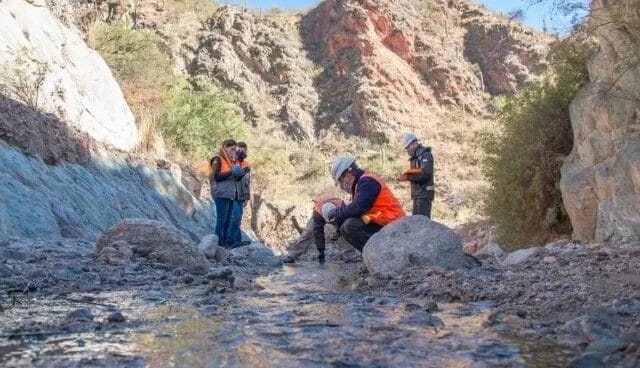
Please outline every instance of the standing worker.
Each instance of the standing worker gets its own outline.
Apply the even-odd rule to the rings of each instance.
[[[431,151],[431,147],[426,147],[419,143],[418,137],[413,133],[405,133],[402,138],[403,147],[407,152],[410,158],[410,168],[401,175],[397,180],[404,181],[409,181],[411,184],[411,196],[413,203],[412,215],[423,215],[431,218],[431,214],[432,202],[434,198],[434,159]]]
[[[231,218],[231,235],[230,237],[231,247],[236,247],[250,244],[250,241],[242,241],[242,237],[241,226],[244,209],[251,197],[250,186],[251,177],[250,173],[251,169],[249,161],[246,159],[248,152],[247,146],[245,142],[238,142],[236,153],[237,161],[238,165],[243,169],[243,175],[236,180],[239,180],[238,187],[238,198],[234,201]]]
[[[238,200],[240,178],[244,175],[244,171],[236,161],[237,142],[232,139],[227,139],[223,143],[219,153],[212,158],[210,162],[212,169],[212,173],[210,179],[212,198],[214,199],[216,210],[216,227],[215,232],[218,237],[219,245],[223,247],[230,248],[233,244],[231,222],[234,201]]]

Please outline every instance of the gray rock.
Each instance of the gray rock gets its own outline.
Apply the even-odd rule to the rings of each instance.
[[[594,353],[586,353],[574,359],[568,364],[568,368],[598,368],[605,367],[604,360],[602,354]]]
[[[280,267],[282,264],[280,257],[275,255],[272,250],[259,243],[254,243],[249,245],[237,248],[231,249],[231,259],[234,261],[239,261],[242,263],[262,267],[267,267],[271,268],[276,267]]]
[[[477,256],[493,256],[497,258],[499,258],[503,257],[505,253],[501,247],[497,244],[492,242],[486,244],[479,247],[475,254]]]
[[[436,265],[448,269],[456,269],[464,267],[466,263],[461,241],[451,229],[424,216],[408,216],[386,226],[380,231],[372,236],[364,247],[363,254],[364,263],[369,271],[387,276],[397,275],[410,266]]]
[[[218,245],[218,239],[217,235],[213,234],[209,234],[202,238],[198,247],[209,260],[214,260],[218,262],[222,262],[229,258],[230,252],[226,249]]]
[[[121,311],[117,310],[115,310],[109,314],[107,318],[107,322],[112,323],[121,323],[126,321],[126,317],[123,315]]]
[[[608,355],[616,352],[625,349],[628,344],[617,338],[608,338],[604,337],[606,338],[601,338],[593,342],[587,347],[586,351]]]
[[[163,301],[169,298],[169,294],[165,292],[157,290],[152,290],[144,292],[143,292],[141,296],[143,300],[148,301]]]
[[[415,310],[401,320],[402,323],[406,324],[419,326],[440,327],[444,327],[444,323],[438,317],[434,316],[423,310]]]
[[[216,234],[206,234],[201,240],[198,247],[200,250],[204,252],[206,248],[214,247],[218,246],[219,242],[218,237]]]
[[[99,256],[116,244],[123,242],[130,244],[135,256],[145,259],[150,262],[154,262],[174,268],[183,267],[194,273],[204,273],[209,269],[210,265],[205,256],[199,252],[187,236],[171,226],[159,221],[142,219],[125,219],[102,234],[96,245],[96,252]]]
[[[233,277],[233,271],[229,268],[222,268],[220,269],[216,269],[210,272],[206,275],[206,278],[213,281],[214,280],[231,280]]]
[[[93,321],[94,317],[90,309],[86,308],[81,308],[73,311],[69,313],[66,317],[67,321],[78,322],[89,322]]]
[[[133,250],[131,249],[131,245],[124,241],[115,241],[107,247],[102,248],[98,255],[97,260],[108,264],[117,266],[124,265],[131,261],[133,257]]]
[[[539,248],[535,247],[530,248],[518,250],[513,252],[509,253],[503,261],[503,265],[512,266],[520,264],[526,261],[539,252]]]

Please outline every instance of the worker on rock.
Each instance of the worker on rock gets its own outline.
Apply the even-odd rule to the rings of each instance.
[[[423,215],[431,218],[431,214],[432,202],[434,198],[434,159],[431,151],[431,147],[426,147],[420,144],[417,136],[413,133],[405,133],[402,138],[403,147],[407,152],[410,158],[410,168],[401,175],[397,180],[404,181],[409,181],[411,184],[411,196],[413,203],[412,215]]]
[[[324,203],[321,208],[322,217],[328,222],[339,226],[341,236],[356,249],[361,252],[369,238],[384,226],[406,215],[399,202],[382,179],[370,173],[366,173],[358,167],[354,158],[345,156],[339,156],[334,160],[331,170],[332,177],[342,190],[351,194],[352,201],[338,206],[331,202]]]

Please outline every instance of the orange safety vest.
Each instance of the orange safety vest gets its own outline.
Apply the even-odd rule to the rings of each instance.
[[[213,158],[217,158],[216,157],[220,158],[220,173],[226,173],[231,172],[232,168],[232,166],[231,162],[226,154],[226,153],[223,148],[221,151],[222,155],[220,154],[215,155]]]
[[[373,205],[363,217],[364,223],[372,222],[378,225],[383,226],[403,217],[406,215],[400,203],[382,179],[372,174],[366,173],[361,176],[361,178],[366,177],[374,179],[381,187],[380,191]]]

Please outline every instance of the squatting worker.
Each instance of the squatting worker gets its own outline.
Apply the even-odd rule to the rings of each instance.
[[[337,206],[331,202],[323,203],[320,209],[324,220],[339,226],[340,235],[357,250],[361,252],[370,237],[384,226],[406,215],[399,202],[382,179],[373,174],[365,172],[358,167],[354,158],[345,156],[340,156],[334,159],[331,170],[332,177],[341,190],[351,194],[351,201]],[[321,248],[319,259],[320,263],[324,261],[324,247]]]
[[[235,140],[228,139],[222,142],[222,148],[211,160],[212,173],[210,179],[211,191],[216,207],[216,227],[215,232],[218,237],[220,246],[230,248],[234,245],[233,232],[231,220],[232,216],[234,202],[239,200],[241,178],[245,174],[245,170],[238,164],[236,156],[237,144]]]
[[[412,215],[423,215],[430,218],[431,214],[432,202],[434,198],[434,159],[431,151],[431,147],[426,147],[421,144],[414,133],[405,133],[402,138],[402,143],[403,147],[407,152],[410,158],[410,168],[401,175],[397,180],[404,181],[409,181],[411,184],[411,196],[413,204]]]
[[[324,263],[325,257],[325,225],[333,226],[328,224],[322,213],[323,207],[328,203],[332,204],[334,208],[339,207],[345,203],[341,199],[331,195],[323,195],[313,200],[314,204],[310,222],[307,226],[307,230],[301,236],[294,240],[288,251],[288,255],[282,259],[284,263],[293,263],[307,251],[308,243],[312,240],[319,254],[318,259],[320,263]],[[331,240],[337,240],[339,233],[335,232],[336,238]]]

